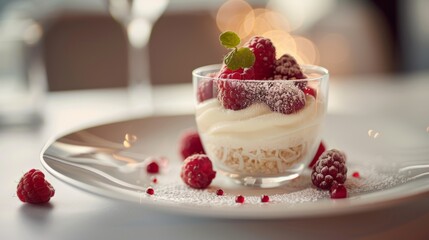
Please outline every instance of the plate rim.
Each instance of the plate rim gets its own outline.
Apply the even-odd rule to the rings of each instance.
[[[144,198],[139,201],[133,201],[118,197],[110,191],[83,182],[63,174],[52,167],[45,159],[50,157],[45,155],[47,149],[60,139],[66,136],[77,132],[99,127],[104,127],[108,125],[117,124],[146,119],[148,118],[179,117],[192,116],[192,114],[170,115],[164,115],[141,116],[122,119],[74,129],[50,138],[40,152],[40,160],[43,167],[53,176],[63,182],[71,186],[88,193],[101,197],[120,201],[143,207],[149,207],[163,212],[190,216],[216,218],[235,219],[284,219],[307,218],[337,216],[364,212],[373,210],[384,209],[406,203],[406,202],[425,197],[429,197],[429,184],[423,187],[421,183],[417,189],[408,186],[425,181],[421,179],[412,182],[404,183],[398,186],[381,191],[377,191],[367,194],[365,198],[352,198],[322,201],[318,202],[320,210],[309,213],[311,211],[300,211],[293,208],[280,208],[280,204],[257,206],[252,205],[232,206],[225,207],[189,205],[163,201],[155,201]],[[305,205],[314,205],[314,202],[300,203],[299,210]],[[329,114],[336,116],[349,116],[346,114]],[[382,199],[378,197],[382,192],[386,193]],[[340,211],[332,211],[333,204]],[[406,188],[406,191],[398,191],[398,188]],[[261,210],[270,214],[261,214]],[[119,187],[112,186],[110,187],[120,189]],[[250,207],[253,211],[248,211]]]

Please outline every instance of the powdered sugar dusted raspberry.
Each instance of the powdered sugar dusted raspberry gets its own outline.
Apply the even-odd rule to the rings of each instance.
[[[266,96],[266,101],[269,107],[274,111],[279,112],[285,114],[289,114],[297,112],[302,109],[305,105],[306,100],[305,99],[305,94],[298,88],[291,84],[286,81],[280,81],[277,83],[273,83],[268,92]]]
[[[246,86],[246,82],[241,80],[218,80],[218,99],[224,108],[232,110],[240,110],[246,108],[252,104],[254,97],[253,92],[249,91]]]
[[[207,188],[215,177],[217,173],[213,170],[212,163],[206,155],[202,154],[196,154],[188,157],[183,163],[182,170],[180,175],[183,181],[192,188],[201,189]]]
[[[325,152],[321,155],[319,159],[313,167],[311,178],[312,181],[315,186],[321,189],[328,190],[333,186],[338,184],[342,184],[346,181],[347,177],[346,156],[343,152],[335,149],[332,149]]]
[[[297,62],[294,57],[288,54],[284,54],[283,56],[278,59],[275,63],[275,67],[273,79],[292,80],[301,79],[305,79],[308,78],[304,75],[302,70],[300,66]],[[307,82],[305,81],[296,82],[297,86],[302,89],[307,86]]]
[[[294,80],[295,79],[305,79],[306,77],[303,73],[302,69],[301,68],[294,57],[288,54],[284,54],[275,62],[274,79]]]
[[[228,69],[228,67],[224,65],[221,69],[216,77],[222,79],[228,79],[247,80],[251,80],[255,79],[255,74],[253,68],[245,68],[247,69],[240,68],[236,70],[232,70]]]

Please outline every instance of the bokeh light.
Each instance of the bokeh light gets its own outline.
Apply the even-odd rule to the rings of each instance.
[[[273,10],[265,8],[257,8],[253,9],[248,3],[242,0],[229,0],[222,4],[217,13],[216,20],[218,27],[221,32],[228,31],[234,31],[239,35],[243,42],[247,41],[251,37],[257,35],[271,39],[276,48],[276,54],[278,58],[284,54],[289,54],[294,56],[300,64],[318,64],[319,58],[319,52],[315,44],[310,40],[302,36],[291,35],[291,27],[289,22],[285,15]]]
[[[240,0],[229,0],[224,3],[218,10],[216,18],[216,22],[218,27],[221,32],[228,31],[233,31],[237,33],[241,38],[245,38],[250,34],[253,27],[253,22],[251,17],[249,18],[249,13],[251,14],[253,9],[246,1]],[[248,17],[246,22],[246,16]]]

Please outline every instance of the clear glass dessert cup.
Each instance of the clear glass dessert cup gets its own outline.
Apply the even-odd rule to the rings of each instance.
[[[274,187],[284,184],[300,175],[313,158],[321,139],[321,131],[327,108],[329,75],[327,70],[319,66],[307,65],[301,65],[302,69],[307,78],[298,80],[246,80],[222,79],[214,77],[222,65],[210,65],[195,69],[192,74],[196,106],[196,121],[199,133],[206,153],[212,161],[217,171],[244,185],[262,187]]]

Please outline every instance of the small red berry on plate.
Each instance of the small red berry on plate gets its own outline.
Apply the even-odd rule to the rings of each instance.
[[[236,195],[235,201],[236,203],[240,203],[241,204],[245,202],[245,200],[244,196],[240,195],[238,195],[237,197]]]
[[[216,195],[220,196],[224,195],[224,191],[222,189],[218,189],[216,192]]]
[[[159,166],[157,162],[155,161],[153,161],[149,163],[146,167],[146,171],[150,174],[155,174],[159,172]]]
[[[53,197],[55,193],[55,190],[49,182],[45,180],[45,175],[39,170],[35,169],[31,169],[31,170],[24,174],[20,180],[17,187],[17,195],[19,199],[23,202],[38,204],[45,203],[49,201],[51,197]]]
[[[335,184],[330,190],[330,197],[333,199],[347,198],[348,195],[346,187],[342,184]]]
[[[322,154],[324,151],[325,153],[326,148],[323,142],[321,141],[318,148],[316,153],[311,162],[309,165],[310,168],[312,168]]]
[[[152,182],[156,184],[158,182],[157,178],[153,177],[155,178],[152,178]]]
[[[280,81],[276,84],[273,84],[269,89],[266,98],[266,102],[273,112],[274,111],[285,114],[290,114],[295,113],[304,108],[306,102],[305,95],[301,90],[292,84],[285,81]]]
[[[270,199],[268,195],[262,195],[261,198],[261,202],[266,203],[267,201],[268,203]]]
[[[189,186],[193,188],[199,189],[203,189],[209,186],[216,175],[216,171],[213,170],[212,163],[206,155],[202,154],[197,154],[189,157],[185,160],[182,166],[181,173],[181,177],[184,182]]]
[[[357,172],[353,172],[352,175],[354,178],[360,178],[360,176],[359,172],[355,171]]]
[[[183,133],[180,138],[179,149],[181,155],[183,159],[183,160],[192,155],[197,154],[204,154],[205,152],[199,135],[197,131],[195,130],[188,130]]]
[[[346,181],[347,177],[346,157],[345,154],[335,149],[333,149],[325,152],[321,155],[319,159],[313,167],[311,178],[312,181],[315,186],[321,189],[327,190],[331,188],[334,184],[342,184]]]
[[[255,62],[251,68],[254,69],[255,79],[262,80],[271,78],[273,75],[275,67],[276,55],[276,50],[273,44],[270,39],[259,36],[254,36],[256,37],[251,38],[248,42],[244,44],[244,47],[248,47],[255,55]]]
[[[148,187],[146,190],[146,193],[149,195],[153,195],[154,193],[154,189],[152,187]]]

